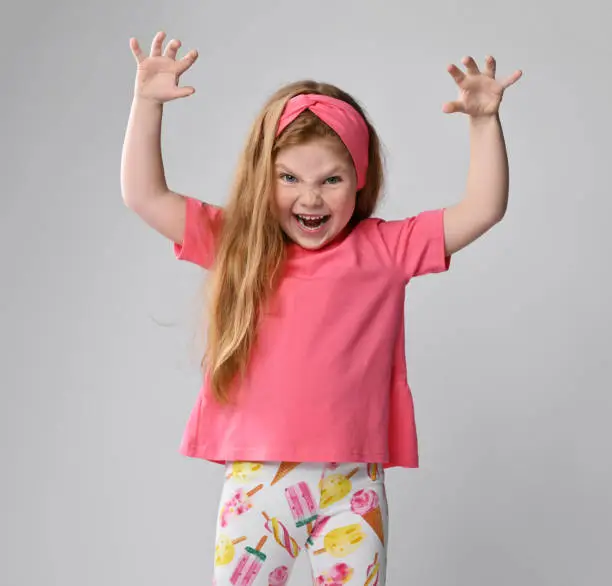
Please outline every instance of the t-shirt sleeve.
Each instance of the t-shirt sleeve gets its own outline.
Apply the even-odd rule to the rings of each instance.
[[[186,202],[186,213],[182,244],[174,243],[174,252],[177,259],[189,261],[206,269],[210,269],[214,263],[216,243],[216,238],[220,231],[222,219],[222,208],[185,196]]]
[[[445,250],[444,221],[444,208],[426,211],[414,216],[402,220],[382,222],[379,226],[381,236],[394,262],[401,270],[407,281],[414,277],[434,273],[440,273],[448,270],[450,266],[450,255],[446,255]]]

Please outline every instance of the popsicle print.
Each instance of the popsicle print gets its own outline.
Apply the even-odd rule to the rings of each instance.
[[[344,562],[342,562],[334,565],[333,567],[316,577],[315,582],[315,586],[336,586],[344,584],[350,581],[354,573],[354,569]]]
[[[324,536],[324,548],[314,551],[314,555],[319,555],[327,552],[328,554],[338,558],[341,558],[356,551],[361,545],[366,536],[359,524],[353,524],[344,526],[331,531]]]
[[[308,537],[306,544],[306,547],[310,547],[314,545],[314,540],[318,538],[323,532],[327,524],[331,518],[329,515],[324,517],[319,517]]]
[[[379,464],[373,463],[368,463],[367,466],[367,473],[369,477],[372,481],[376,481],[380,476],[378,465]]]
[[[287,551],[291,557],[296,558],[300,552],[300,548],[297,542],[291,536],[285,525],[275,517],[270,518],[265,512],[261,512],[266,520],[265,527],[273,536],[277,543]]]
[[[367,568],[367,576],[365,581],[364,586],[378,586],[379,581],[380,569],[378,551],[375,555],[374,560]]]
[[[352,488],[351,478],[359,471],[359,466],[350,471],[346,476],[342,474],[331,474],[320,480],[321,501],[320,508],[326,508],[346,497],[351,492]]]
[[[259,462],[252,462],[236,461],[231,464],[230,470],[226,475],[226,479],[232,479],[235,481],[243,483],[253,479],[261,473],[263,468],[263,463]]]
[[[263,536],[255,548],[247,546],[231,576],[230,581],[233,586],[251,586],[257,576],[261,570],[263,564],[268,557],[261,551],[267,539],[267,536]]]
[[[229,518],[233,515],[242,515],[252,508],[251,497],[263,488],[264,484],[258,485],[248,492],[246,492],[240,487],[234,494],[223,506],[220,513],[220,526],[223,528],[227,527]]]
[[[308,533],[312,533],[312,523],[318,518],[317,507],[311,491],[307,483],[302,481],[285,489],[285,495],[295,522],[297,528],[307,526]]]
[[[231,538],[226,535],[220,535],[220,536],[215,548],[215,560],[214,562],[215,566],[227,565],[234,559],[235,553],[235,545],[246,540],[246,537],[240,537],[232,540]]]

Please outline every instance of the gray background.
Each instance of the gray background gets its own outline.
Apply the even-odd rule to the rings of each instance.
[[[393,470],[387,475],[392,509],[389,584],[568,586],[609,584],[612,505],[610,345],[610,154],[610,8],[603,0],[568,3],[548,1],[310,2],[74,1],[3,3],[2,98],[1,309],[2,314],[0,583],[9,586],[100,586],[210,584],[217,502],[223,478],[220,467],[178,455],[178,444],[199,387],[199,344],[194,340],[202,275],[196,267],[173,260],[171,246],[122,205],[119,183],[120,153],[132,95],[135,64],[127,43],[135,35],[148,50],[153,33],[162,28],[202,54],[183,82],[197,87],[196,96],[166,106],[163,143],[168,183],[175,190],[223,204],[248,126],[266,97],[280,84],[307,76],[334,82],[357,96],[374,120],[388,151],[388,189],[380,215],[393,219],[455,202],[463,194],[468,162],[467,119],[441,113],[441,104],[457,95],[446,65],[470,53],[480,62],[488,52],[497,57],[500,76],[522,67],[525,77],[507,93],[501,109],[511,163],[511,202],[504,222],[455,258],[451,273],[418,279],[409,287],[407,345],[409,376],[415,395],[422,456],[421,470]],[[308,583],[306,559],[301,559],[294,584]]]

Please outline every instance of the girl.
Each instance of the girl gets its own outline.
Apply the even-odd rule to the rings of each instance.
[[[472,58],[464,58],[465,74],[452,64],[448,70],[460,88],[458,100],[445,104],[444,113],[461,112],[470,117],[471,159],[465,196],[459,203],[394,222],[372,218],[384,179],[378,135],[359,104],[349,94],[329,84],[305,80],[281,88],[268,100],[252,127],[239,163],[231,196],[224,209],[172,192],[165,183],[160,146],[162,103],[194,93],[193,87],[178,87],[178,79],[198,58],[194,50],[177,62],[178,41],[172,40],[162,53],[163,33],[156,34],[149,57],[144,55],[135,39],[129,41],[138,65],[133,103],[124,145],[121,186],[125,204],[174,243],[175,256],[213,271],[203,386],[187,425],[181,448],[182,454],[224,464],[227,474],[219,509],[214,573],[217,586],[281,585],[286,583],[296,558],[304,548],[308,552],[315,584],[385,585],[388,519],[384,480],[386,467],[418,467],[417,437],[404,353],[404,297],[406,284],[414,277],[448,270],[451,256],[483,234],[504,217],[508,194],[508,165],[498,112],[504,90],[520,78],[520,70],[502,82],[495,80],[495,61],[489,57],[482,72]]]

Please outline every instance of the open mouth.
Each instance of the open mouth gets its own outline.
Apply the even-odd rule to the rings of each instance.
[[[295,217],[302,228],[308,231],[315,231],[319,229],[330,219],[331,215],[321,215],[315,216],[295,214]]]

